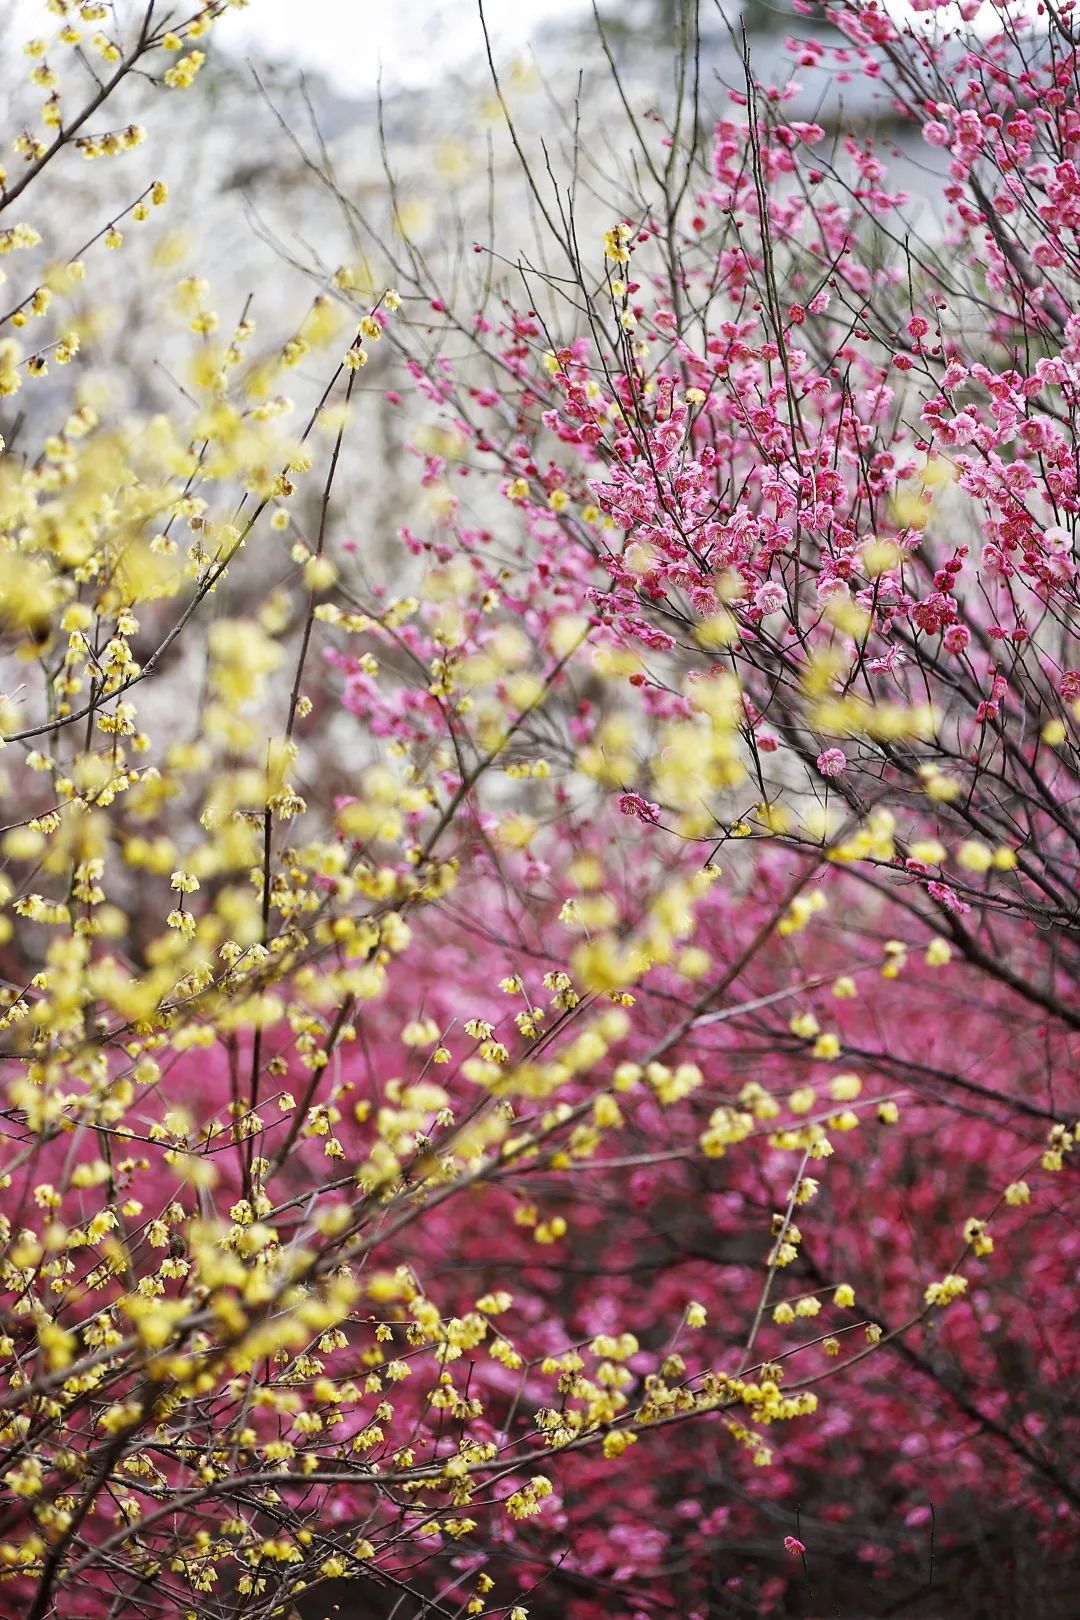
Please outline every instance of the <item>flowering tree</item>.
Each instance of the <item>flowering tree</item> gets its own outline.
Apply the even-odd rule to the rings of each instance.
[[[545,251],[452,291],[411,243],[379,249],[395,288],[363,305],[345,268],[263,349],[248,310],[223,332],[203,281],[177,289],[189,335],[176,417],[123,415],[94,391],[94,281],[100,257],[167,200],[160,185],[122,202],[95,242],[71,245],[47,205],[50,176],[74,154],[121,160],[143,131],[107,115],[136,71],[168,91],[192,86],[222,0],[167,21],[148,3],[127,26],[94,0],[48,0],[52,32],[26,46],[32,83],[48,97],[0,191],[12,290],[0,345],[4,788],[2,945],[4,1081],[0,1551],[6,1605],[31,1617],[323,1615],[347,1593],[363,1613],[551,1615],[849,1612],[992,1612],[973,1575],[1057,1554],[1077,1504],[1075,1115],[1078,663],[1073,641],[1080,387],[1076,44],[1066,7],[895,23],[876,5],[839,3],[792,61],[878,80],[895,116],[948,156],[937,235],[920,238],[873,145],[799,116],[797,84],[759,85],[752,61],[707,129],[693,15],[683,15],[674,104],[646,116],[625,93],[626,170],[536,167],[503,100]],[[366,455],[349,422],[375,345],[393,361],[427,516],[387,542],[334,497],[341,463]],[[301,414],[280,390],[322,365],[313,409]],[[104,63],[74,98],[87,48]]]

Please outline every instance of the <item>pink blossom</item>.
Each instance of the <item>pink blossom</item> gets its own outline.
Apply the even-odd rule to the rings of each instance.
[[[621,795],[619,799],[619,809],[623,815],[636,818],[647,823],[655,823],[659,821],[661,810],[659,804],[649,802],[640,795],[634,792],[628,792]]]
[[[951,886],[937,881],[933,881],[927,884],[927,891],[929,895],[947,910],[955,915],[960,915],[970,912],[971,908],[969,904],[961,900],[959,896]]]
[[[827,749],[818,755],[816,761],[816,767],[821,774],[828,778],[837,778],[847,769],[848,761],[846,754],[840,747],[834,746]]]

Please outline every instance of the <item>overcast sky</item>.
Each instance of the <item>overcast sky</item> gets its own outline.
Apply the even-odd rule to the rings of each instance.
[[[445,71],[481,58],[483,41],[476,0],[253,0],[246,10],[230,14],[214,30],[221,44],[242,51],[257,44],[266,53],[305,68],[319,68],[344,92],[370,89],[376,82],[381,61],[384,84],[434,85]],[[552,17],[587,14],[589,0],[484,0],[484,11],[492,37],[500,52],[526,49],[539,24]]]

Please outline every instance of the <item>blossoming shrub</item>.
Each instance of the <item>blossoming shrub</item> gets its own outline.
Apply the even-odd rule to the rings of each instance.
[[[71,152],[122,156],[142,132],[104,124],[109,96],[137,66],[172,90],[194,81],[218,3],[167,27],[148,6],[128,36],[91,0],[50,0],[54,32],[28,48],[47,133],[23,132],[1,196],[13,290],[0,357],[8,442],[0,463],[6,818],[1,840],[4,1100],[0,1557],[11,1612],[61,1616],[401,1613],[552,1615],[838,1612],[914,1612],[928,1589],[962,1614],[978,1552],[1065,1557],[1075,1486],[1075,898],[1077,866],[1073,527],[1077,505],[1076,51],[1063,13],[898,26],[874,6],[842,5],[792,55],[881,80],[897,116],[949,154],[941,239],[918,239],[873,147],[791,115],[798,88],[743,82],[704,136],[687,19],[679,104],[666,122],[627,111],[635,182],[594,235],[521,151],[549,254],[476,307],[455,308],[418,254],[397,249],[393,290],[355,309],[348,274],[331,276],[295,329],[262,348],[249,311],[223,335],[205,284],[183,284],[192,344],[175,419],[113,415],[95,394],[89,286],[98,244],[71,258],[47,206],[48,173]],[[368,353],[392,348],[431,521],[386,543],[334,497]],[[76,114],[56,98],[89,43],[108,73]],[[282,379],[329,350],[314,411],[291,409]],[[129,206],[136,226],[166,197],[155,187]]]

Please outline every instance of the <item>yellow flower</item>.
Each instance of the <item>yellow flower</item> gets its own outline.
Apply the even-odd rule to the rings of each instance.
[[[630,258],[629,245],[632,239],[632,230],[626,223],[619,223],[605,232],[604,241],[606,257],[617,264],[627,264]]]
[[[929,1284],[924,1292],[924,1299],[927,1305],[944,1307],[962,1295],[967,1290],[967,1279],[951,1272],[939,1281]]]

